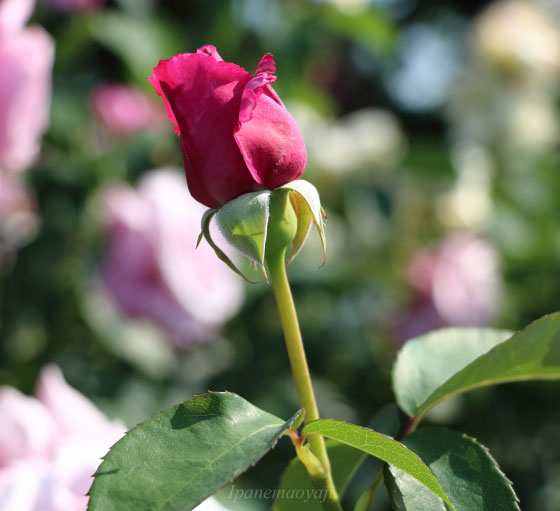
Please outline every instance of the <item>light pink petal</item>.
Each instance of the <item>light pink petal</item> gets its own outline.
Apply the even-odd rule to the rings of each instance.
[[[51,473],[58,483],[72,493],[84,509],[87,502],[86,494],[91,486],[92,482],[92,476],[109,450],[126,432],[126,427],[122,424],[117,422],[113,423],[107,420],[105,424],[97,429],[93,435],[91,431],[85,431],[62,439],[57,446],[52,462]]]
[[[103,414],[84,396],[66,383],[61,371],[57,366],[49,365],[43,369],[40,375],[36,390],[37,397],[51,413],[62,435],[70,435],[77,432],[94,431],[104,426],[107,420]]]
[[[40,140],[48,122],[48,114],[50,102],[51,74],[54,55],[54,46],[51,37],[42,29],[34,27],[15,35],[0,45],[0,67],[2,74],[0,81],[0,169],[12,171],[23,171],[32,164],[40,149]]]
[[[9,467],[2,468],[0,471],[0,509],[3,511],[54,511],[52,502],[45,498],[49,488],[52,486],[52,479],[50,475],[50,465],[43,461],[30,460],[25,463],[15,464]]]
[[[501,302],[501,283],[497,252],[486,240],[470,235],[456,235],[445,241],[441,248],[433,276],[433,296],[434,302],[440,314],[448,324],[462,326],[481,326],[487,324],[495,317]]]
[[[0,40],[9,38],[22,30],[31,16],[35,6],[35,0],[2,0],[0,3]]]
[[[148,318],[163,328],[178,347],[184,348],[212,337],[221,324],[238,311],[243,300],[243,289],[239,279],[220,262],[205,243],[196,250],[196,241],[204,208],[189,196],[184,177],[177,172],[169,170],[148,172],[138,185],[138,191],[126,186],[113,187],[105,192],[103,201],[108,231],[108,247],[102,270],[103,281],[107,290],[122,312],[129,317]]]
[[[163,111],[158,103],[157,107],[152,100],[142,92],[134,87],[121,84],[105,84],[97,87],[91,94],[90,103],[94,114],[113,135],[125,137],[132,135],[138,132],[159,127],[161,123]]]
[[[103,264],[102,274],[104,285],[122,313],[130,317],[151,319],[167,331],[174,337],[196,339],[203,337],[197,322],[190,317],[176,300],[163,279],[157,258],[159,243],[159,224],[152,204],[132,188],[123,185],[111,188],[104,193],[108,242],[108,248]],[[186,193],[186,185],[183,178],[176,176],[180,183],[179,189]],[[168,200],[162,196],[163,201]]]
[[[239,310],[243,300],[243,288],[241,283],[231,271],[216,258],[211,248],[204,242],[196,249],[196,241],[200,228],[200,220],[205,209],[188,195],[184,180],[178,173],[171,171],[159,171],[145,176],[140,185],[140,193],[147,202],[152,205],[158,228],[157,256],[163,279],[166,285],[181,306],[196,323],[207,326],[218,326],[231,317]],[[228,245],[221,242],[220,246],[224,247]]]
[[[201,53],[209,55],[213,57],[216,61],[220,62],[224,61],[223,60],[219,54],[215,46],[211,45],[205,45],[203,46],[197,50],[197,53]]]
[[[55,436],[56,428],[54,421],[46,407],[35,398],[26,396],[14,388],[8,387],[0,387],[0,467],[7,465],[15,461],[30,458],[46,458],[50,451]]]

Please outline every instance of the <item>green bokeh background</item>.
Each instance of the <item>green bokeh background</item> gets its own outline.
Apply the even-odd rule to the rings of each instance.
[[[88,101],[93,88],[103,82],[130,82],[155,97],[146,79],[157,61],[211,42],[225,58],[253,71],[264,52],[275,54],[278,78],[275,88],[286,104],[312,108],[320,118],[334,120],[369,106],[390,111],[402,130],[402,142],[389,159],[336,175],[326,171],[311,158],[304,176],[318,187],[329,215],[327,235],[331,249],[326,267],[319,269],[318,239],[311,239],[289,271],[322,415],[365,425],[382,405],[391,401],[390,371],[399,343],[394,327],[411,294],[406,282],[406,264],[419,248],[442,238],[449,229],[437,214],[437,197],[452,187],[458,178],[452,155],[454,118],[447,107],[456,80],[467,68],[472,25],[490,1],[378,0],[359,10],[343,10],[334,3],[290,0],[160,0],[114,0],[97,12],[64,14],[40,5],[33,18],[54,36],[56,47],[50,127],[44,138],[41,158],[25,179],[35,197],[42,224],[35,239],[20,249],[15,263],[0,276],[0,381],[31,394],[39,369],[47,362],[57,362],[68,380],[111,417],[122,417],[130,426],[162,408],[208,389],[234,391],[270,413],[289,418],[298,407],[272,293],[264,283],[246,287],[247,299],[242,311],[225,326],[220,339],[182,355],[166,373],[155,374],[117,354],[90,321],[85,303],[105,245],[92,208],[92,196],[107,183],[121,179],[134,184],[147,170],[167,165],[181,166],[179,146],[173,132],[142,133],[127,139],[112,139],[100,144]],[[552,144],[525,158],[521,171],[511,161],[524,151],[512,148],[499,138],[484,141],[498,168],[492,177],[491,194],[494,211],[482,229],[499,251],[505,292],[495,326],[516,329],[560,306],[560,184],[558,144]],[[560,510],[560,387],[555,383],[505,385],[458,398],[428,417],[428,421],[460,429],[488,446],[515,487],[524,511]],[[428,76],[443,86],[440,94],[422,103],[405,92],[419,86],[402,72],[408,59],[415,56],[415,45],[406,44],[417,27],[439,35],[443,49],[421,67],[420,82]],[[286,440],[237,483],[247,488],[275,488],[282,469],[294,453]],[[371,472],[366,465],[349,491],[350,501],[367,485]],[[241,508],[267,509],[271,502],[251,501]],[[450,58],[454,65],[448,75],[444,64]],[[385,508],[380,496],[376,509]]]

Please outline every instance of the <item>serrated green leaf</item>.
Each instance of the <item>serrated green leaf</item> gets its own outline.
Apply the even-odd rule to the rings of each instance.
[[[413,432],[402,442],[422,458],[432,471],[455,506],[457,511],[519,511],[518,501],[510,483],[486,448],[469,436],[443,428],[426,428]],[[385,481],[395,511],[445,511],[449,509],[442,500],[400,469],[390,466],[385,469]]]
[[[438,387],[416,410],[417,422],[427,411],[440,402],[452,396],[481,387],[502,383],[533,380],[555,380],[560,379],[560,313],[555,313],[537,320],[524,329],[477,358]]]
[[[399,352],[393,370],[392,376],[393,386],[397,402],[402,410],[410,416],[414,416],[418,409],[435,390],[447,380],[474,360],[511,336],[512,332],[504,330],[467,328],[447,328],[438,330],[408,341]]]
[[[302,434],[319,434],[359,449],[386,462],[399,468],[410,475],[442,499],[453,508],[451,503],[438,481],[419,457],[401,443],[388,436],[370,429],[331,419],[320,419],[306,424],[302,430]]]
[[[227,203],[217,212],[216,219],[222,234],[227,241],[256,263],[263,264],[264,259],[269,213],[270,191],[266,190],[242,195]]]
[[[273,511],[322,511],[321,500],[322,495],[313,493],[314,489],[312,482],[303,465],[296,456],[290,463],[282,475],[280,482],[278,495],[272,507]],[[332,440],[327,440],[326,444],[333,474],[333,479],[339,495],[342,498],[349,483],[355,473],[364,460],[367,454],[360,450],[342,443]],[[371,422],[371,428],[386,434],[396,435],[400,427],[398,412],[395,404],[390,404],[383,407],[377,412]],[[301,499],[288,498],[290,489],[295,494],[306,496]],[[306,498],[314,495],[320,498]]]
[[[201,395],[161,412],[132,429],[118,442],[113,446],[96,472],[94,482],[90,490],[89,511],[189,510],[257,462],[266,452],[270,450],[289,427],[292,421],[286,422],[257,408],[239,396],[228,392]]]
[[[307,205],[307,210],[311,217],[318,231],[323,249],[323,265],[326,260],[326,241],[321,203],[317,189],[310,183],[304,180],[297,180],[286,184],[281,187],[291,190],[290,198],[297,215],[299,211],[302,215],[302,219],[301,226],[298,218],[298,230],[292,244],[292,249],[288,261],[289,262],[295,257],[303,244],[309,231],[308,220],[305,214],[305,205]],[[293,194],[300,196],[292,199]]]

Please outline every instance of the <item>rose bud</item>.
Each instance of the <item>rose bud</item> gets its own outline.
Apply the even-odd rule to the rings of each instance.
[[[223,61],[214,46],[207,45],[192,53],[181,54],[159,62],[149,79],[158,94],[163,97],[170,119],[175,123],[175,131],[179,136],[189,190],[194,198],[210,208],[218,208],[241,195],[262,190],[273,190],[299,178],[303,172],[307,157],[304,141],[298,126],[270,84],[276,80],[273,56],[266,54],[260,62],[254,76],[235,64]]]

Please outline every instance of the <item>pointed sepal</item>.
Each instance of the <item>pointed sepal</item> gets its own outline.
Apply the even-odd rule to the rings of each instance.
[[[270,215],[269,207],[271,191],[265,190],[244,194],[227,203],[217,212],[216,219],[221,232],[225,239],[250,259],[263,266],[269,217]]]
[[[314,223],[318,231],[323,249],[323,266],[326,261],[326,246],[325,225],[324,220],[326,216],[320,202],[319,194],[316,188],[310,183],[304,180],[297,180],[286,184],[280,188],[290,189],[290,200],[298,218],[298,226],[296,235],[291,245],[291,251],[287,263],[291,262],[299,252],[306,239],[310,229],[311,221]]]
[[[198,238],[197,248],[203,237],[215,252],[217,257],[225,263],[232,270],[248,282],[254,284],[256,283],[245,276],[222,250],[216,245],[211,236],[210,231],[210,223],[214,215],[220,211],[217,209],[209,209],[204,214],[201,221],[201,232]]]

